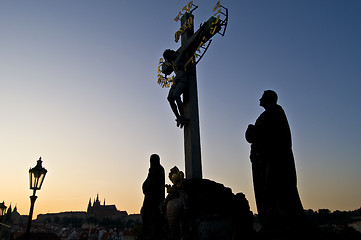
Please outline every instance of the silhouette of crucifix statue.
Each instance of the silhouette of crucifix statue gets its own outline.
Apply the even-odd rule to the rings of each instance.
[[[213,10],[215,14],[202,24],[198,30],[194,33],[194,16],[192,12],[199,7],[191,2],[185,6],[175,19],[175,21],[181,20],[181,27],[175,34],[175,41],[178,42],[181,38],[181,47],[175,51],[170,49],[164,51],[163,56],[160,60],[158,70],[158,83],[163,87],[170,87],[168,98],[171,108],[176,118],[176,123],[177,127],[184,128],[185,167],[186,178],[190,179],[195,178],[202,179],[200,139],[199,120],[196,72],[196,65],[204,55],[208,48],[211,42],[211,38],[217,33],[224,35],[228,20],[228,9],[221,6],[219,0]],[[175,76],[166,77],[174,72]],[[183,94],[183,102],[181,97]]]

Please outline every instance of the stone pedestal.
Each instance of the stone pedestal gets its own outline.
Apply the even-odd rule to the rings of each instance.
[[[230,188],[224,187],[223,185],[207,179],[185,179],[180,187],[173,192],[168,194],[163,209],[167,222],[167,239],[176,240],[180,239],[185,240],[191,239],[208,240],[224,240],[247,239],[251,236],[253,229],[253,215],[250,210],[248,202],[243,193],[233,194]]]

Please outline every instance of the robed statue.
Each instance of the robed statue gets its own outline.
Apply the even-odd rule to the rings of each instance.
[[[162,235],[162,229],[164,224],[164,220],[160,210],[160,204],[164,201],[165,197],[165,174],[164,169],[161,165],[159,156],[156,154],[152,154],[150,158],[150,166],[149,170],[148,175],[142,186],[142,188],[144,195],[144,200],[143,205],[141,211],[143,227],[142,236],[142,240],[156,240],[161,239]]]
[[[260,104],[265,110],[258,118],[254,125],[250,124],[246,132],[246,139],[251,145],[250,159],[252,163],[254,189],[259,219],[264,231],[291,230],[302,225],[305,221],[305,216],[297,188],[296,172],[291,140],[291,133],[287,118],[283,109],[277,103],[278,96],[273,90],[267,90],[263,94],[260,100]]]

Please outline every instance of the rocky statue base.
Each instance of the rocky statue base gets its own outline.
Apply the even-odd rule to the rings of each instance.
[[[210,239],[215,240],[224,240],[247,239],[251,237],[253,230],[253,215],[250,209],[248,202],[243,193],[233,194],[231,189],[213,181],[205,179],[185,179],[177,186],[173,185],[172,188],[168,188],[168,195],[162,207],[162,211],[166,219],[165,234],[164,239],[175,240],[188,240],[192,239],[206,240]]]

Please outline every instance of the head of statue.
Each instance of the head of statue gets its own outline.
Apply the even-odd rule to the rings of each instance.
[[[173,50],[169,49],[166,49],[163,54],[163,58],[167,61],[173,62],[176,58],[177,57],[177,53]]]
[[[153,166],[160,165],[160,159],[159,155],[155,154],[152,154],[150,157],[150,163],[151,167]]]
[[[265,90],[260,100],[260,106],[264,107],[265,109],[271,106],[273,106],[277,104],[277,102],[278,98],[277,93],[272,90]]]

